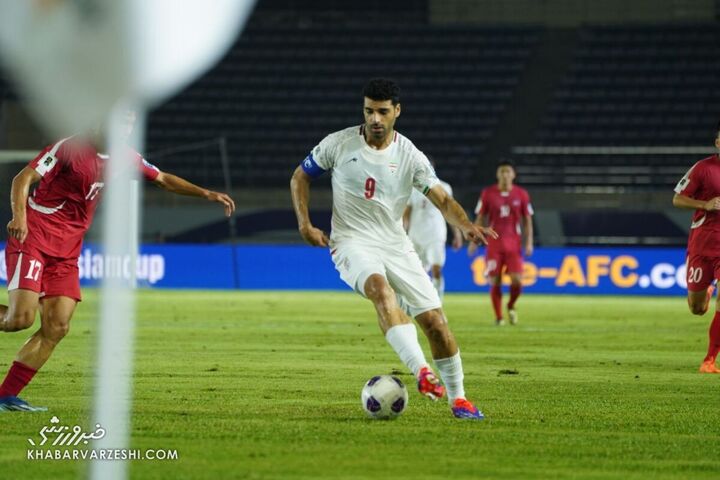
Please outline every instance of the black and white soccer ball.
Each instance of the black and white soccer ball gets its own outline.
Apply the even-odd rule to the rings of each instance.
[[[376,419],[393,419],[400,415],[405,409],[408,403],[408,393],[404,384],[396,377],[389,375],[373,376],[365,385],[362,390],[361,398],[363,407],[369,417]]]

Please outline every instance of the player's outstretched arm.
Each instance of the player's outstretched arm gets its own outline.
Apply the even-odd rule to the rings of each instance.
[[[463,237],[462,233],[458,227],[452,226],[451,227],[453,239],[452,237],[452,247],[454,251],[460,250],[463,246]]]
[[[31,185],[37,182],[42,178],[40,174],[31,167],[26,166],[13,178],[11,189],[11,206],[13,217],[7,225],[7,229],[9,236],[18,240],[22,243],[27,237],[28,233],[26,211],[27,200],[29,195],[29,190]]]
[[[478,212],[474,221],[474,224],[482,227],[486,225],[486,216]],[[469,257],[473,257],[477,251],[478,245],[477,243],[470,242],[468,246],[467,253]]]
[[[523,217],[523,226],[522,230],[525,248],[525,257],[531,257],[534,251],[533,228],[532,218],[529,214]]]
[[[673,197],[673,206],[684,209],[715,211],[720,211],[720,197],[715,197],[707,201],[694,199],[687,196],[675,193]]]
[[[235,205],[233,200],[227,194],[213,191],[200,187],[182,178],[172,174],[164,172],[160,172],[154,181],[159,187],[176,194],[204,198],[210,201],[221,203],[224,207],[226,216],[230,217],[235,210]]]
[[[309,207],[310,186],[311,178],[301,167],[297,167],[290,181],[291,194],[294,210],[297,218],[299,231],[303,239],[310,245],[326,247],[329,245],[329,239],[323,231],[314,227],[311,222],[309,216]]]
[[[461,205],[450,196],[440,185],[435,185],[427,194],[428,199],[439,209],[448,223],[453,226],[459,228],[465,238],[471,242],[487,244],[487,236],[497,239],[497,234],[491,227],[482,227],[471,222]]]

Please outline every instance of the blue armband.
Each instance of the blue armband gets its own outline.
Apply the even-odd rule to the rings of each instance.
[[[327,171],[318,166],[313,157],[311,152],[303,161],[301,165],[303,170],[313,179],[317,178]]]

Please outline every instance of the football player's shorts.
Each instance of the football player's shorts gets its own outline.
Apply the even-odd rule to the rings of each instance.
[[[509,251],[501,251],[488,248],[486,251],[486,276],[491,277],[496,277],[502,274],[505,268],[505,273],[512,274],[522,274],[523,270],[523,257],[520,251],[515,252]]]
[[[371,275],[378,274],[384,277],[396,294],[402,297],[410,315],[414,317],[427,311],[441,307],[441,302],[437,292],[434,287],[418,256],[409,241],[399,246],[371,246],[350,241],[344,241],[332,246],[331,253],[334,264],[344,282],[361,295],[365,296],[365,284]]]
[[[688,291],[697,292],[705,290],[710,286],[714,279],[720,279],[720,257],[712,257],[697,255],[689,255],[686,261],[687,273],[686,271],[687,287]]]
[[[26,242],[22,243],[11,237],[6,246],[5,255],[8,290],[24,289],[36,292],[42,297],[65,296],[81,302],[81,293],[79,279],[79,271],[77,258],[70,259],[47,256],[41,250]]]

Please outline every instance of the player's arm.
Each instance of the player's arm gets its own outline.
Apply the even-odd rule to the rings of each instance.
[[[440,184],[436,185],[427,192],[427,197],[440,211],[448,223],[452,226],[459,228],[465,238],[472,242],[487,244],[487,240],[486,235],[497,239],[497,234],[492,228],[479,226],[470,221],[466,213],[459,203],[452,198]]]
[[[533,239],[533,224],[531,215],[526,215],[523,217],[522,226],[523,242],[525,246],[525,256],[529,257],[532,256],[534,250]]]
[[[13,179],[11,189],[11,206],[13,217],[7,225],[8,234],[22,243],[26,238],[28,234],[26,211],[27,200],[29,195],[30,186],[39,181],[42,177],[36,170],[26,165]]]
[[[200,187],[182,178],[172,174],[160,171],[153,181],[159,187],[176,194],[204,198],[209,201],[221,203],[224,207],[226,216],[230,217],[235,210],[235,206],[234,202],[227,194],[213,191]]]
[[[672,202],[674,207],[685,209],[713,211],[720,211],[720,197],[715,197],[707,201],[701,200],[697,200],[681,194],[675,193]]]
[[[310,220],[309,213],[309,204],[311,176],[306,173],[301,166],[298,166],[292,176],[290,184],[293,207],[297,218],[299,231],[303,239],[310,245],[325,247],[329,245],[329,239],[323,231],[313,226]]]
[[[482,212],[478,212],[474,220],[474,224],[481,227],[484,227],[488,225],[488,219],[487,214],[483,214]],[[468,252],[467,252],[470,257],[474,256],[477,250],[477,244],[471,242],[468,246]]]
[[[463,244],[463,236],[461,231],[458,227],[450,225],[452,233],[452,247],[455,252],[462,248]]]

